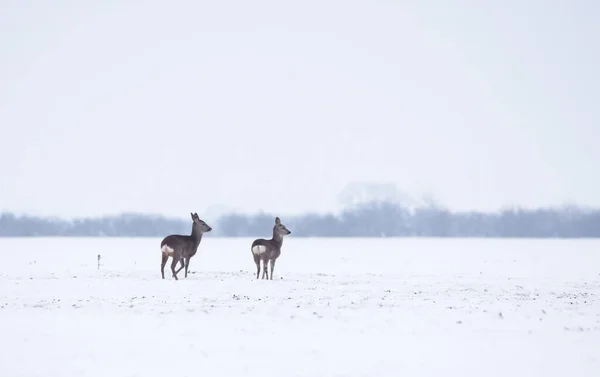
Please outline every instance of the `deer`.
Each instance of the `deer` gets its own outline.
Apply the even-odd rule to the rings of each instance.
[[[200,219],[197,213],[190,213],[193,221],[191,235],[185,235],[171,234],[164,238],[161,243],[161,252],[162,256],[161,271],[162,279],[165,279],[164,268],[169,257],[172,257],[171,270],[175,279],[178,280],[177,274],[185,267],[185,278],[187,278],[190,260],[196,253],[204,233],[210,232],[212,229],[206,222]],[[178,262],[182,263],[180,267],[176,272],[175,269]]]
[[[281,223],[279,217],[276,217],[273,229],[273,235],[271,239],[262,239],[262,238],[254,240],[251,246],[251,250],[257,269],[257,279],[259,279],[260,271],[260,263],[262,260],[263,268],[263,274],[262,279],[269,279],[268,268],[269,260],[271,265],[271,269],[270,280],[272,280],[275,263],[280,254],[284,236],[291,234],[291,231],[287,229],[287,227]]]

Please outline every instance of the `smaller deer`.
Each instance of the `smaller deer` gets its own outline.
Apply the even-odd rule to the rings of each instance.
[[[251,250],[257,269],[257,279],[259,278],[260,270],[260,265],[261,259],[263,264],[263,280],[266,276],[269,280],[268,271],[268,263],[271,262],[271,271],[270,280],[272,280],[274,268],[276,260],[280,255],[284,236],[291,234],[291,231],[287,229],[285,225],[283,225],[278,217],[276,217],[273,231],[273,235],[271,239],[257,239],[252,243]]]
[[[161,269],[162,279],[165,279],[164,268],[169,257],[172,256],[171,270],[175,279],[178,280],[177,273],[185,267],[185,277],[187,278],[190,260],[196,253],[204,233],[209,232],[213,229],[198,217],[197,213],[191,213],[193,223],[191,235],[181,235],[173,234],[166,237],[162,240],[161,245],[162,260]],[[182,263],[180,267],[176,272],[175,269],[178,262]]]

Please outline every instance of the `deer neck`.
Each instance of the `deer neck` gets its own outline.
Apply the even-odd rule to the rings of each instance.
[[[193,240],[196,247],[200,244],[202,237],[202,233],[200,230],[198,225],[194,224],[192,227],[191,237]]]
[[[274,230],[273,232],[273,236],[271,240],[272,242],[280,248],[282,246],[283,242],[283,237]]]

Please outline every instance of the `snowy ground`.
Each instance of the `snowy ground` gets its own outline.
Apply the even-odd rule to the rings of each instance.
[[[279,376],[591,376],[600,376],[600,240],[515,240],[347,239],[343,240],[287,238],[272,281],[256,280],[248,239],[222,239],[206,237],[191,264],[192,274],[185,280],[160,279],[160,239],[0,239],[0,377],[34,376],[55,377],[82,376]],[[102,254],[101,267],[97,269],[97,254]]]

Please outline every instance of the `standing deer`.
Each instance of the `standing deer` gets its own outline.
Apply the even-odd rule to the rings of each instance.
[[[185,265],[185,277],[187,277],[190,260],[196,253],[204,233],[209,232],[213,229],[199,218],[197,213],[191,214],[193,223],[191,235],[181,235],[173,234],[166,237],[162,240],[161,245],[162,260],[161,269],[162,279],[165,279],[164,268],[169,257],[172,256],[171,270],[175,279],[178,281],[177,274]],[[182,263],[180,267],[176,272],[175,269],[178,262]]]
[[[276,217],[272,238],[268,240],[264,239],[257,239],[252,243],[251,250],[257,269],[257,279],[259,278],[260,270],[260,262],[262,259],[263,265],[263,280],[266,276],[269,280],[268,271],[268,262],[271,261],[271,271],[270,280],[272,280],[274,268],[276,260],[280,255],[284,236],[291,234],[291,231],[286,228],[280,221],[279,217]]]

